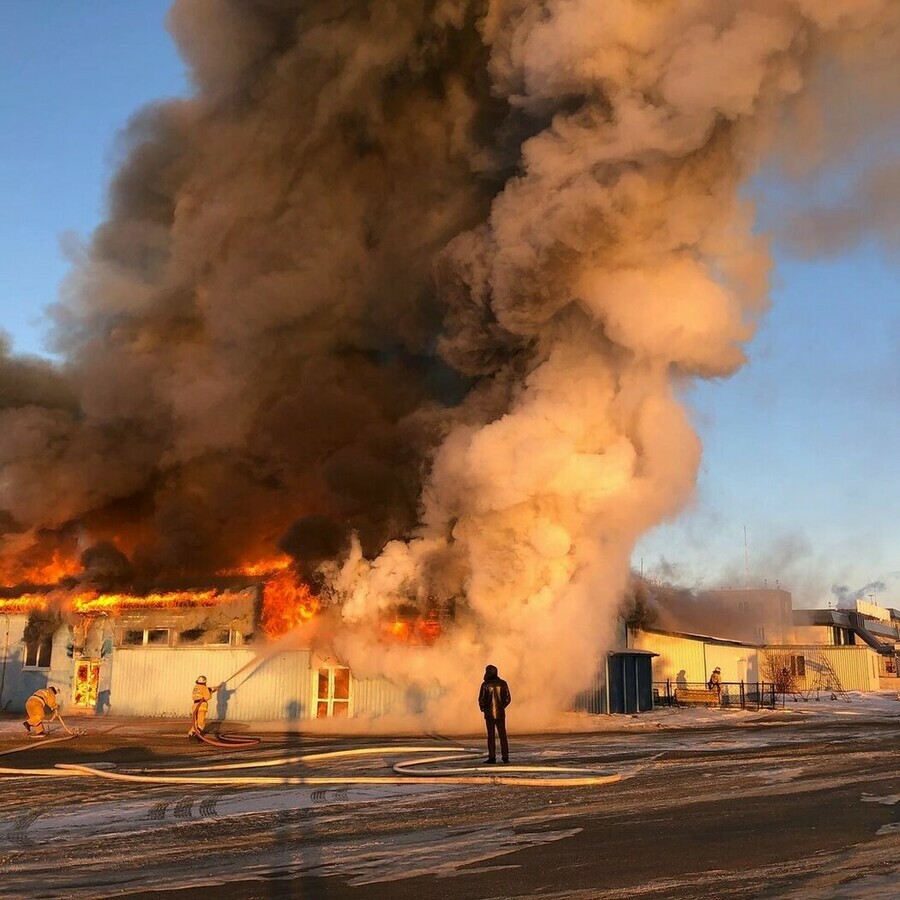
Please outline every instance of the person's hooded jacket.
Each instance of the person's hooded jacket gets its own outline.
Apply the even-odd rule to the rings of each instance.
[[[497,667],[490,665],[486,667],[484,679],[479,693],[478,704],[486,719],[505,719],[505,708],[511,703],[511,696],[507,682],[499,677]]]

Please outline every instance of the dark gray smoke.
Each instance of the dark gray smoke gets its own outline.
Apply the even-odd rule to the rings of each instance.
[[[740,190],[791,114],[808,108],[824,73],[843,84],[896,83],[900,5],[893,0],[378,0],[177,0],[169,23],[195,78],[196,96],[142,111],[129,126],[126,159],[112,184],[108,220],[98,229],[54,312],[62,371],[10,361],[19,383],[0,411],[0,507],[8,555],[73,530],[80,547],[112,540],[140,573],[207,571],[259,559],[281,545],[311,559],[339,541],[308,549],[318,534],[351,535],[349,551],[319,568],[347,624],[337,648],[360,675],[378,673],[440,686],[444,718],[470,707],[457,667],[479,670],[488,656],[519,685],[517,696],[536,724],[571,697],[608,646],[635,539],[689,499],[700,460],[699,445],[678,393],[689,377],[726,377],[738,368],[766,301],[770,259]],[[445,602],[462,608],[458,628],[421,657],[373,650],[372,624],[399,604],[424,610]],[[878,91],[865,91],[872,117],[889,112]],[[297,521],[332,523],[319,529],[290,528]]]
[[[330,517],[340,529],[354,528],[369,553],[414,526],[424,457],[441,435],[442,407],[459,399],[467,385],[434,353],[443,315],[430,278],[434,256],[454,235],[484,219],[525,130],[539,127],[491,95],[486,49],[474,25],[478,10],[460,5],[202,1],[176,3],[170,23],[198,85],[197,97],[141,111],[128,128],[126,160],[112,183],[108,221],[98,229],[54,312],[56,348],[67,358],[62,372],[43,362],[3,359],[1,459],[7,534],[79,522],[91,538],[116,538],[141,571],[206,571],[273,554],[291,521],[311,515]]]

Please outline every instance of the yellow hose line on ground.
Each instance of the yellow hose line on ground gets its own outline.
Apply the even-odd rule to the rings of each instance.
[[[47,739],[42,739],[38,743],[36,738],[32,743],[19,747],[15,747],[11,749],[0,751],[0,756],[21,752],[28,749],[33,749],[55,743],[73,739],[77,735],[73,734],[68,734],[63,736]]]
[[[91,775],[105,779],[132,783],[235,786],[315,785],[392,785],[404,784],[497,785],[555,787],[571,787],[594,786],[621,781],[621,774],[599,775],[576,778],[521,778],[495,774],[498,770],[491,768],[489,776],[440,776],[428,777],[406,776],[397,777],[385,776],[286,776],[282,777],[266,776],[216,776],[207,778],[179,776],[160,777],[145,775],[134,775],[95,769],[89,766],[74,764],[59,764],[58,769],[78,775]],[[482,771],[482,768],[468,771]]]
[[[347,757],[354,757],[371,755],[386,756],[411,753],[460,751],[480,757],[482,752],[466,748],[441,746],[424,747],[406,746],[388,746],[369,748],[357,748],[349,750],[320,752],[288,757],[212,765],[183,767],[164,767],[149,769],[135,769],[139,772],[199,772],[231,770],[253,768],[260,768],[310,762]]]
[[[492,785],[561,787],[586,787],[613,783],[622,779],[620,774],[593,774],[587,769],[573,767],[492,765],[463,768],[424,770],[416,768],[425,765],[482,757],[482,752],[458,747],[385,746],[325,752],[253,762],[151,770],[139,769],[132,773],[111,771],[84,764],[60,764],[50,769],[28,769],[0,768],[0,775],[19,777],[94,777],[122,782],[154,784],[241,786],[312,785],[397,785],[403,784]],[[394,776],[219,776],[215,775],[203,777],[175,775],[168,773],[194,771],[213,772],[238,768],[267,767],[322,760],[376,755],[381,756],[436,751],[443,754],[405,763],[397,763],[393,765]],[[568,777],[539,777],[547,773],[564,774]],[[528,778],[510,773],[529,773]],[[28,748],[22,747],[8,752],[17,752]],[[53,741],[69,740],[66,736]]]

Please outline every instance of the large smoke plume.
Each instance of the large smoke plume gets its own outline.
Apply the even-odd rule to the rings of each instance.
[[[677,394],[690,377],[725,377],[737,368],[766,300],[769,257],[740,191],[788,115],[809,117],[823,96],[823,73],[867,98],[873,115],[897,46],[900,6],[892,0],[443,0],[392,3],[331,0],[177,0],[169,22],[197,85],[194,97],[145,109],[128,127],[124,160],[112,185],[108,219],[94,234],[53,312],[60,367],[3,355],[0,400],[0,523],[10,572],[25,554],[108,541],[139,574],[213,571],[286,549],[343,610],[335,645],[359,675],[384,674],[442,686],[444,719],[471,703],[472,684],[485,662],[496,662],[534,721],[564,706],[608,647],[636,536],[679,509],[692,492],[701,449]],[[397,603],[455,606],[457,625],[426,651],[375,646],[368,625]]]

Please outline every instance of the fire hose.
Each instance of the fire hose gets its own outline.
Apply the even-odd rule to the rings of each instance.
[[[548,787],[583,787],[603,785],[621,781],[621,773],[603,773],[576,767],[505,765],[499,771],[497,765],[443,769],[424,769],[418,768],[440,762],[481,759],[481,751],[458,747],[407,747],[385,746],[318,753],[299,756],[198,767],[178,767],[128,772],[116,772],[85,764],[60,764],[48,769],[24,769],[0,768],[0,775],[27,777],[37,776],[58,777],[93,777],[129,783],[234,786],[323,785],[396,785],[400,784],[495,785]],[[239,768],[268,767],[370,755],[388,756],[423,752],[439,752],[441,756],[433,756],[407,763],[395,763],[389,776],[368,776],[356,774],[320,776],[273,776],[251,775],[237,776],[176,774],[200,771],[213,772]]]
[[[190,733],[201,741],[211,746],[238,749],[257,745],[261,742],[259,738],[241,737],[225,733],[213,736],[205,734],[198,724],[198,716],[201,704],[195,702],[192,712],[192,728]]]
[[[58,720],[63,729],[64,729],[69,737],[74,737],[85,734],[83,729],[73,730],[68,727],[62,717],[58,709],[55,709],[50,721],[51,723],[54,719]]]

